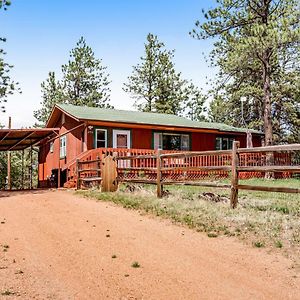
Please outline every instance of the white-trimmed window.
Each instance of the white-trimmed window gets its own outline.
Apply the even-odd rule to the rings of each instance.
[[[61,137],[60,138],[60,158],[65,158],[66,156],[66,135],[65,135]]]
[[[107,148],[107,130],[105,129],[96,129],[95,132],[95,148]]]
[[[52,140],[50,143],[50,153],[53,153],[54,151],[54,143]]]
[[[228,150],[232,149],[234,138],[222,137],[217,137],[216,140],[216,150]]]
[[[181,150],[186,151],[190,150],[190,136],[187,134],[166,133],[163,133],[155,132],[153,137],[154,139],[154,149],[173,150]]]

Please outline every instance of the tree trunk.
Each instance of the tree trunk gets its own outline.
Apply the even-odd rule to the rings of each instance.
[[[271,49],[266,49],[263,54],[263,86],[264,102],[263,100],[264,106],[263,116],[264,122],[265,145],[266,146],[273,146],[273,135],[272,120],[272,116],[271,107],[272,109],[271,100],[271,70],[270,61]],[[273,165],[274,161],[274,157],[273,153],[266,153],[266,165]],[[268,179],[274,178],[274,173],[270,172],[265,173],[265,178]]]
[[[271,78],[270,80],[271,67],[269,61],[269,51],[271,50],[266,50],[264,54],[263,81],[264,106],[264,115],[263,113],[264,121],[265,145],[265,146],[269,146],[273,145],[273,132],[272,124],[271,103],[271,88],[270,84]]]

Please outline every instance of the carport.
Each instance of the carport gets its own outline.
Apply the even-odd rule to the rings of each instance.
[[[37,145],[44,139],[49,138],[53,135],[57,136],[59,129],[57,128],[35,128],[17,129],[13,129],[7,128],[9,129],[0,129],[0,151],[7,152],[7,188],[11,190],[11,166],[10,151],[20,151],[25,149],[30,148],[31,166],[30,170],[31,180],[31,188],[32,186],[32,155],[33,147]]]

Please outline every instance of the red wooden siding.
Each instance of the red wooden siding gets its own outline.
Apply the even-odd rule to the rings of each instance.
[[[112,148],[112,135],[113,129],[118,129],[131,130],[131,148],[138,149],[152,149],[153,145],[153,128],[138,128],[136,123],[131,126],[129,123],[120,128],[119,123],[114,126],[101,126],[101,122],[94,124],[94,127],[86,123],[75,130],[71,130],[81,124],[81,123],[70,117],[65,114],[65,121],[62,125],[62,120],[60,117],[54,126],[60,128],[59,134],[62,134],[70,130],[72,131],[66,134],[66,150],[67,154],[66,158],[59,160],[59,147],[60,139],[58,138],[54,140],[54,149],[53,153],[50,153],[50,145],[49,141],[44,143],[40,148],[39,157],[39,178],[40,186],[46,185],[47,181],[51,174],[53,169],[58,169],[60,160],[60,168],[65,169],[63,168],[72,162],[83,152],[94,148],[94,129],[97,128],[103,128],[107,130],[108,141],[107,146]],[[246,134],[217,133],[213,131],[209,132],[203,132],[203,129],[196,133],[195,130],[191,130],[190,135],[190,143],[192,151],[199,151],[214,150],[216,145],[216,136],[222,136],[231,137],[241,142],[241,147],[246,147]],[[253,146],[256,147],[261,145],[261,137],[258,135],[253,135]],[[168,131],[163,127],[160,129],[155,129],[156,131],[181,133],[181,132],[178,128]],[[182,132],[186,134],[188,129],[184,128]],[[82,141],[83,133],[84,131],[84,138]]]
[[[138,129],[134,128],[131,132],[132,136],[132,148],[141,149],[152,149],[153,145],[152,144],[153,135],[152,134],[152,130],[146,129]]]

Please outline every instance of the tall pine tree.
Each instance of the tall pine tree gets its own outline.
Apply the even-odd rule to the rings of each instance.
[[[20,91],[17,86],[18,84],[11,79],[10,75],[10,71],[13,67],[12,65],[8,63],[4,60],[4,55],[5,57],[6,53],[4,49],[0,48],[0,112],[5,112],[5,104],[7,101],[7,96],[13,94],[15,90],[16,90]],[[0,15],[3,11],[7,10],[8,6],[10,6],[11,2],[7,0],[0,0]],[[6,42],[6,38],[0,36],[0,43]]]
[[[198,89],[190,82],[182,78],[181,73],[175,70],[175,65],[173,61],[174,57],[174,50],[166,50],[164,43],[160,42],[157,36],[149,33],[145,45],[145,55],[141,59],[141,63],[133,67],[133,72],[128,78],[128,82],[124,84],[124,91],[130,93],[135,100],[136,98],[135,106],[141,111],[166,113],[178,115],[185,113],[188,107],[188,102],[190,106],[193,100],[201,104],[202,95]],[[199,111],[202,109],[199,105]]]
[[[265,145],[272,145],[277,133],[285,128],[287,135],[295,127],[288,121],[292,105],[298,110],[296,90],[299,76],[299,50],[300,32],[299,19],[300,15],[298,0],[243,0],[239,1],[229,0],[217,0],[218,6],[204,13],[206,21],[202,23],[196,21],[196,27],[191,33],[194,37],[199,39],[216,38],[211,56],[213,64],[219,68],[217,87],[214,91],[218,95],[211,108],[211,114],[215,114],[214,110],[219,106],[218,110],[223,111],[223,115],[229,114],[231,120],[237,122],[240,118],[240,104],[239,100],[241,96],[246,96],[248,101],[245,105],[245,116],[257,127],[262,125],[265,135]],[[293,123],[297,124],[297,112],[293,117]],[[279,87],[289,86],[289,92]]]
[[[77,105],[95,107],[112,107],[109,103],[110,92],[109,83],[110,85],[109,76],[106,71],[106,67],[102,66],[102,60],[96,58],[94,53],[91,47],[87,45],[83,37],[82,36],[76,45],[76,47],[70,51],[70,60],[61,67],[62,73],[62,80],[57,80],[54,72],[49,72],[49,77],[41,84],[42,96],[41,109],[34,112],[34,117],[43,125],[46,121],[55,103],[67,103]]]

